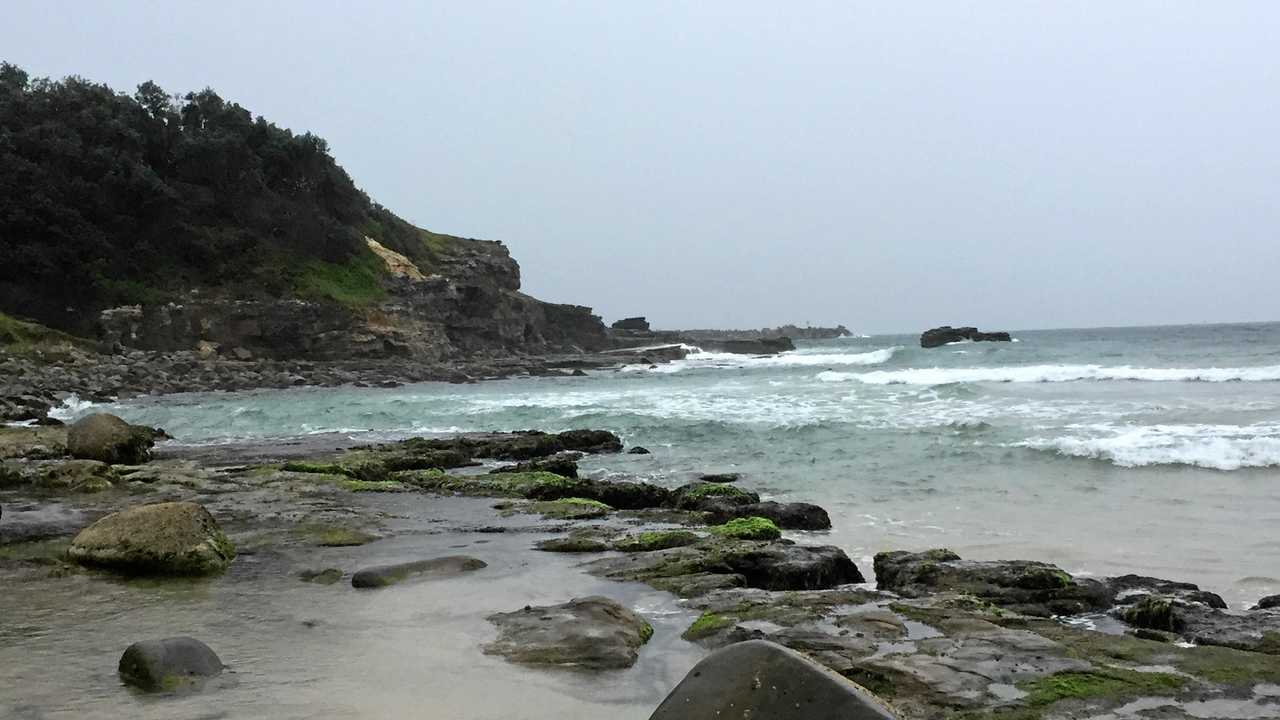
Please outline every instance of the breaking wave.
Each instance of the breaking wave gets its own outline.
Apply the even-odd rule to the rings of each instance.
[[[1238,368],[1145,368],[1125,366],[1110,367],[1098,365],[1033,365],[1026,366],[947,368],[921,368],[873,371],[860,373],[852,372],[826,371],[818,374],[818,379],[827,382],[855,382],[873,385],[907,384],[912,385],[938,385],[963,382],[1026,383],[1040,383],[1088,381],[1205,382],[1267,382],[1280,381],[1280,365]]]
[[[1280,465],[1280,424],[1242,425],[1158,425],[1128,428],[1117,428],[1105,425],[1089,426],[1083,436],[1072,435],[1050,438],[1038,437],[1012,445],[1057,453],[1064,456],[1088,458],[1108,461],[1120,467],[1138,467],[1158,465],[1185,465],[1225,471]]]
[[[622,371],[637,372],[673,373],[696,368],[771,368],[804,367],[866,366],[887,363],[902,349],[901,345],[860,353],[819,353],[787,352],[774,355],[757,356],[732,353],[703,351],[699,348],[690,346],[688,356],[682,360],[677,360],[651,368],[641,364],[625,366]]]

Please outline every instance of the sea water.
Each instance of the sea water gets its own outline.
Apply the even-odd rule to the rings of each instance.
[[[165,429],[183,444],[215,444],[337,432],[357,441],[465,431],[590,428],[609,429],[654,454],[594,457],[583,463],[584,472],[597,477],[635,477],[674,486],[701,472],[740,472],[743,485],[775,500],[816,502],[830,510],[835,529],[798,539],[841,545],[868,575],[875,551],[949,547],[968,559],[1046,559],[1075,574],[1140,573],[1199,583],[1240,608],[1280,589],[1280,323],[1014,332],[1013,343],[962,343],[922,350],[915,335],[858,337],[800,343],[797,351],[760,357],[692,351],[687,359],[667,364],[629,366],[573,378],[523,378],[462,385],[431,383],[391,388],[311,388],[139,398],[98,408],[72,404],[62,412],[67,419],[96,408]]]

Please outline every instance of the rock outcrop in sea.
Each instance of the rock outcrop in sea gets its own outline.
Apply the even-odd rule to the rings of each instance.
[[[1010,333],[1003,331],[983,332],[974,327],[964,327],[954,328],[950,326],[942,326],[925,331],[921,336],[920,343],[922,348],[933,348],[955,342],[970,341],[978,342],[985,341],[1011,341]]]

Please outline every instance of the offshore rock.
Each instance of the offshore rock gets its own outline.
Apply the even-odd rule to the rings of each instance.
[[[983,332],[974,327],[966,327],[954,328],[950,326],[943,326],[925,331],[921,336],[920,343],[922,348],[930,348],[942,346],[953,342],[970,341],[1012,341],[1009,333],[1004,331],[988,332]]]
[[[865,689],[794,651],[762,639],[733,644],[701,660],[652,714],[649,720],[720,720],[724,718],[759,718],[771,720],[893,720],[897,717],[885,703]]]
[[[552,606],[527,606],[520,611],[490,615],[488,620],[499,628],[499,637],[483,647],[484,653],[504,656],[510,661],[527,664],[575,666],[592,670],[627,668],[636,663],[639,648],[647,642],[654,631],[644,618],[613,600],[602,596],[591,596]]]

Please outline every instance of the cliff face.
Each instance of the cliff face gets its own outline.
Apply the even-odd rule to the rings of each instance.
[[[130,96],[80,78],[35,81],[14,65],[0,63],[0,290],[0,311],[77,335],[148,349],[175,350],[214,346],[267,357],[327,358],[404,356],[433,360],[465,355],[596,348],[607,342],[604,327],[585,307],[549,305],[520,293],[519,267],[502,244],[452,237],[417,228],[371,200],[333,159],[323,138],[282,128],[207,89],[177,97],[148,82]]]
[[[378,277],[381,293],[378,301],[353,307],[334,302],[293,299],[248,300],[229,297],[202,297],[196,292],[187,301],[111,308],[99,314],[99,336],[107,342],[146,349],[171,351],[198,348],[211,352],[247,351],[255,357],[328,359],[398,357],[435,361],[464,356],[604,349],[611,344],[604,326],[588,307],[545,303],[520,292],[519,266],[502,243],[450,238],[446,248],[440,251],[432,272],[424,271],[404,257],[369,240],[373,252],[386,267]]]

